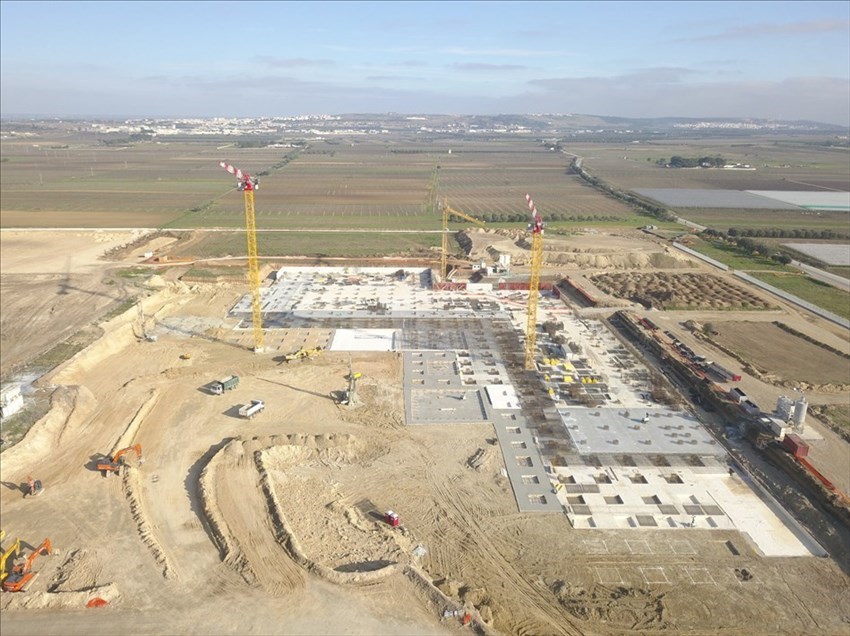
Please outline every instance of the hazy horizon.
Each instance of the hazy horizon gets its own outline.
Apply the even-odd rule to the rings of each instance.
[[[0,113],[4,117],[128,118],[285,116],[315,114],[482,114],[580,113],[622,118],[713,118],[801,120],[850,126],[850,2],[700,2],[678,3],[565,2],[253,3],[181,2],[4,2],[0,3]]]

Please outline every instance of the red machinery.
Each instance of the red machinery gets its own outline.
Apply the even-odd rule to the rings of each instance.
[[[390,510],[385,513],[385,520],[387,524],[393,527],[398,527],[400,522],[399,515],[391,510]]]
[[[24,563],[15,565],[3,583],[3,591],[12,592],[16,592],[23,591],[35,577],[37,574],[31,571],[33,562],[38,555],[42,553],[49,555],[52,549],[50,539],[46,538],[43,543],[30,554]]]

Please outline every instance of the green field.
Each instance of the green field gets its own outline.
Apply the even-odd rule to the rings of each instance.
[[[747,254],[737,246],[717,241],[711,241],[693,237],[687,241],[687,245],[695,250],[727,265],[731,268],[743,271],[751,272],[767,270],[792,273],[797,271],[762,255],[752,256]]]
[[[791,272],[787,273],[749,272],[755,277],[763,281],[844,318],[850,319],[850,293],[812,279],[802,274]]]

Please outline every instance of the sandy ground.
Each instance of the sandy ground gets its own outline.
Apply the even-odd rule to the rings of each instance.
[[[5,634],[160,633],[427,634],[465,632],[457,617],[442,619],[444,609],[467,608],[477,631],[517,634],[622,634],[626,632],[710,634],[842,634],[850,620],[850,582],[831,560],[811,558],[763,558],[745,534],[734,531],[674,530],[622,531],[574,531],[563,514],[518,514],[491,424],[405,426],[400,357],[392,353],[355,353],[353,363],[364,374],[358,389],[364,405],[349,411],[328,397],[345,386],[348,354],[330,352],[304,363],[280,365],[273,354],[253,355],[227,327],[226,312],[246,289],[227,285],[187,287],[175,282],[147,300],[144,311],[160,325],[185,325],[185,329],[162,329],[157,343],[142,342],[134,335],[134,310],[105,325],[106,335],[41,381],[58,385],[51,410],[19,445],[2,452],[0,502],[3,530],[31,547],[50,537],[56,553],[36,560],[37,579],[25,593],[0,595],[0,629]],[[93,468],[99,455],[140,442],[145,462],[104,478]],[[239,388],[220,397],[205,392],[205,384],[230,372],[241,376]],[[266,411],[251,421],[237,417],[237,408],[255,397],[266,400]],[[23,498],[20,485],[29,473],[42,480],[47,490],[38,498]],[[390,507],[400,513],[403,527],[392,530],[379,517]],[[86,609],[84,604],[96,596],[110,602],[104,609]]]
[[[6,376],[9,371],[75,333],[109,308],[126,299],[130,294],[126,281],[108,278],[101,256],[107,251],[140,237],[141,232],[77,231],[25,231],[3,230],[0,234],[0,350],[0,375]]]

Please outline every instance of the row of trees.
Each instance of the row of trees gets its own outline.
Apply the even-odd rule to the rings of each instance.
[[[767,257],[775,261],[786,265],[791,263],[792,259],[789,255],[767,244],[756,241],[749,237],[733,236],[727,234],[720,231],[709,228],[702,232],[702,235],[710,238],[719,239],[732,244],[748,255],[752,256],[759,255]]]
[[[693,158],[678,156],[672,156],[668,162],[664,158],[657,160],[657,164],[677,168],[712,167],[721,167],[726,165],[726,160],[722,157],[718,156],[712,157],[706,156],[697,158]]]
[[[727,234],[730,237],[756,237],[779,238],[799,238],[822,239],[845,239],[850,238],[850,234],[838,232],[831,230],[820,230],[804,228],[795,228],[791,229],[781,228],[760,228],[750,229],[730,228]]]
[[[584,181],[596,189],[603,191],[617,199],[631,205],[636,208],[639,214],[650,216],[662,221],[676,221],[677,217],[669,211],[664,208],[652,205],[632,195],[614,188],[603,181],[589,174],[573,160],[570,167],[570,171],[578,176]]]
[[[615,222],[620,221],[622,217],[611,215],[572,215],[562,212],[547,212],[544,220],[548,222],[559,221],[587,222]],[[475,216],[485,222],[528,222],[530,218],[529,213],[484,213]]]

